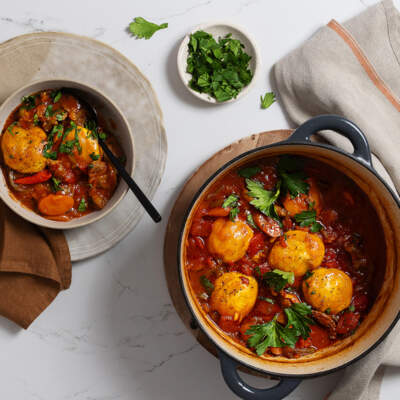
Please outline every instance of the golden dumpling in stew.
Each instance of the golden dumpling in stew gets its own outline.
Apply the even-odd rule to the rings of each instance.
[[[245,254],[248,248],[250,241],[253,236],[253,231],[246,223],[240,220],[232,221],[220,218],[213,223],[211,233],[208,240],[208,248],[210,252],[219,255],[226,262],[232,263],[241,259]]]
[[[331,314],[336,314],[350,306],[353,294],[352,281],[350,277],[341,270],[334,268],[318,268],[313,271],[311,276],[303,281],[302,289],[306,300],[312,307],[320,311],[324,312],[328,310]]]
[[[316,211],[317,216],[321,210],[322,205],[321,202],[321,195],[316,183],[315,179],[310,178],[306,180],[309,185],[309,190],[307,194],[300,193],[297,197],[292,197],[289,192],[288,192],[283,200],[283,206],[287,211],[289,216],[294,216],[302,212],[309,210],[311,203]]]
[[[77,126],[76,129],[71,129],[70,131],[64,140],[64,144],[70,143],[78,138],[79,146],[74,145],[71,152],[69,156],[72,162],[78,166],[82,168],[86,168],[89,164],[96,160],[100,159],[101,155],[101,149],[97,141],[87,129],[81,126]]]
[[[302,276],[310,269],[318,267],[321,263],[323,259],[325,251],[325,247],[322,240],[318,235],[299,230],[292,230],[285,233],[284,240],[280,240],[276,241],[269,254],[269,264],[274,268],[289,272],[293,272],[295,276]]]
[[[227,272],[220,276],[214,283],[214,289],[211,295],[210,303],[211,309],[218,311],[220,315],[232,317],[234,321],[241,322],[244,317],[252,310],[256,301],[258,293],[258,285],[256,279],[250,276],[245,275],[238,272]]]
[[[32,127],[28,129],[22,128],[15,124],[11,124],[3,133],[1,146],[5,163],[11,168],[19,172],[28,174],[32,173],[36,173],[44,169],[46,165],[46,159],[43,155],[43,150],[47,137],[45,132],[40,127]]]

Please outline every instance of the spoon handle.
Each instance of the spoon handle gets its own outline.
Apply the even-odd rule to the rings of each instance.
[[[157,223],[161,221],[161,216],[143,192],[128,173],[120,161],[114,155],[103,140],[99,137],[98,139],[99,143],[103,150],[117,170],[119,174],[124,180],[148,213],[152,217],[153,221]]]

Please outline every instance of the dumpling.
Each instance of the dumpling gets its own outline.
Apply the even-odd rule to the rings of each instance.
[[[208,240],[208,247],[209,251],[222,257],[223,261],[232,263],[241,259],[245,254],[248,248],[250,241],[253,236],[253,231],[246,223],[240,220],[232,221],[220,218],[213,222],[211,233]]]
[[[76,135],[78,138],[80,148],[75,145],[73,146],[69,156],[72,162],[81,168],[85,168],[91,163],[95,160],[100,159],[102,152],[97,139],[93,137],[87,129],[81,126],[77,126],[76,129],[72,129],[65,138],[63,142],[65,144],[71,143],[72,141],[76,140]]]
[[[256,301],[258,293],[258,285],[256,279],[253,277],[242,274],[238,272],[227,272],[222,275],[215,281],[210,303],[212,309],[218,311],[220,315],[231,316],[234,321],[241,322],[244,317],[252,310]]]
[[[306,180],[309,185],[309,191],[307,195],[302,193],[295,197],[292,197],[288,191],[283,201],[283,206],[287,211],[289,216],[294,216],[304,211],[309,210],[311,204],[318,215],[321,210],[321,195],[316,182],[313,178],[310,178]]]
[[[302,285],[303,293],[307,302],[314,308],[320,311],[324,312],[328,309],[332,314],[336,314],[350,306],[353,293],[352,279],[342,271],[335,268],[318,268],[314,270],[309,278],[304,280]]]
[[[11,168],[19,172],[28,174],[32,173],[36,173],[44,169],[46,165],[46,159],[43,155],[43,150],[47,137],[45,132],[40,127],[32,127],[28,129],[22,128],[15,124],[11,124],[5,131],[2,136],[1,146],[5,163]]]
[[[276,241],[269,254],[269,264],[274,268],[289,272],[293,272],[295,276],[302,276],[310,269],[318,267],[322,262],[325,251],[325,247],[322,240],[318,235],[309,233],[301,230],[292,230],[285,233],[284,240],[280,240]]]

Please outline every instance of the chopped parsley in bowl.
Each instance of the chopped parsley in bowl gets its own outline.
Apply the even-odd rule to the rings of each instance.
[[[233,101],[246,93],[254,82],[259,68],[260,59],[258,51],[253,41],[240,29],[231,25],[221,24],[199,26],[184,38],[178,53],[178,69],[182,80],[191,93],[205,101],[212,103],[223,103]]]

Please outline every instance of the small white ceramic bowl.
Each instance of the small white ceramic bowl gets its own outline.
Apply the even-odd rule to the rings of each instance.
[[[84,99],[94,106],[101,116],[105,130],[110,132],[115,136],[122,148],[126,157],[126,161],[125,168],[132,177],[134,166],[134,149],[133,136],[129,125],[126,119],[115,103],[99,90],[82,83],[74,81],[62,79],[51,79],[38,81],[27,85],[19,89],[10,95],[0,107],[0,123],[1,133],[8,117],[21,102],[22,97],[47,89],[64,88],[69,88],[78,90],[84,92]],[[92,212],[84,216],[63,222],[50,220],[45,218],[25,207],[10,194],[3,172],[1,170],[0,175],[0,197],[10,209],[25,219],[37,225],[55,229],[70,229],[84,226],[99,220],[113,210],[123,198],[128,190],[128,185],[121,179],[113,195],[104,208],[100,210]]]
[[[209,103],[218,104],[223,104],[233,102],[247,94],[254,85],[259,75],[261,63],[260,53],[255,41],[243,28],[233,24],[225,22],[214,22],[210,23],[207,23],[196,26],[192,31],[185,36],[179,48],[177,58],[177,63],[179,75],[186,88],[196,97]],[[251,56],[249,67],[253,74],[251,82],[240,91],[236,98],[223,102],[217,102],[215,98],[206,93],[202,93],[192,90],[189,85],[192,75],[186,71],[187,67],[188,45],[190,39],[190,35],[198,30],[202,30],[212,35],[217,41],[219,37],[223,37],[230,33],[232,34],[232,38],[237,39],[244,45],[244,51]]]

